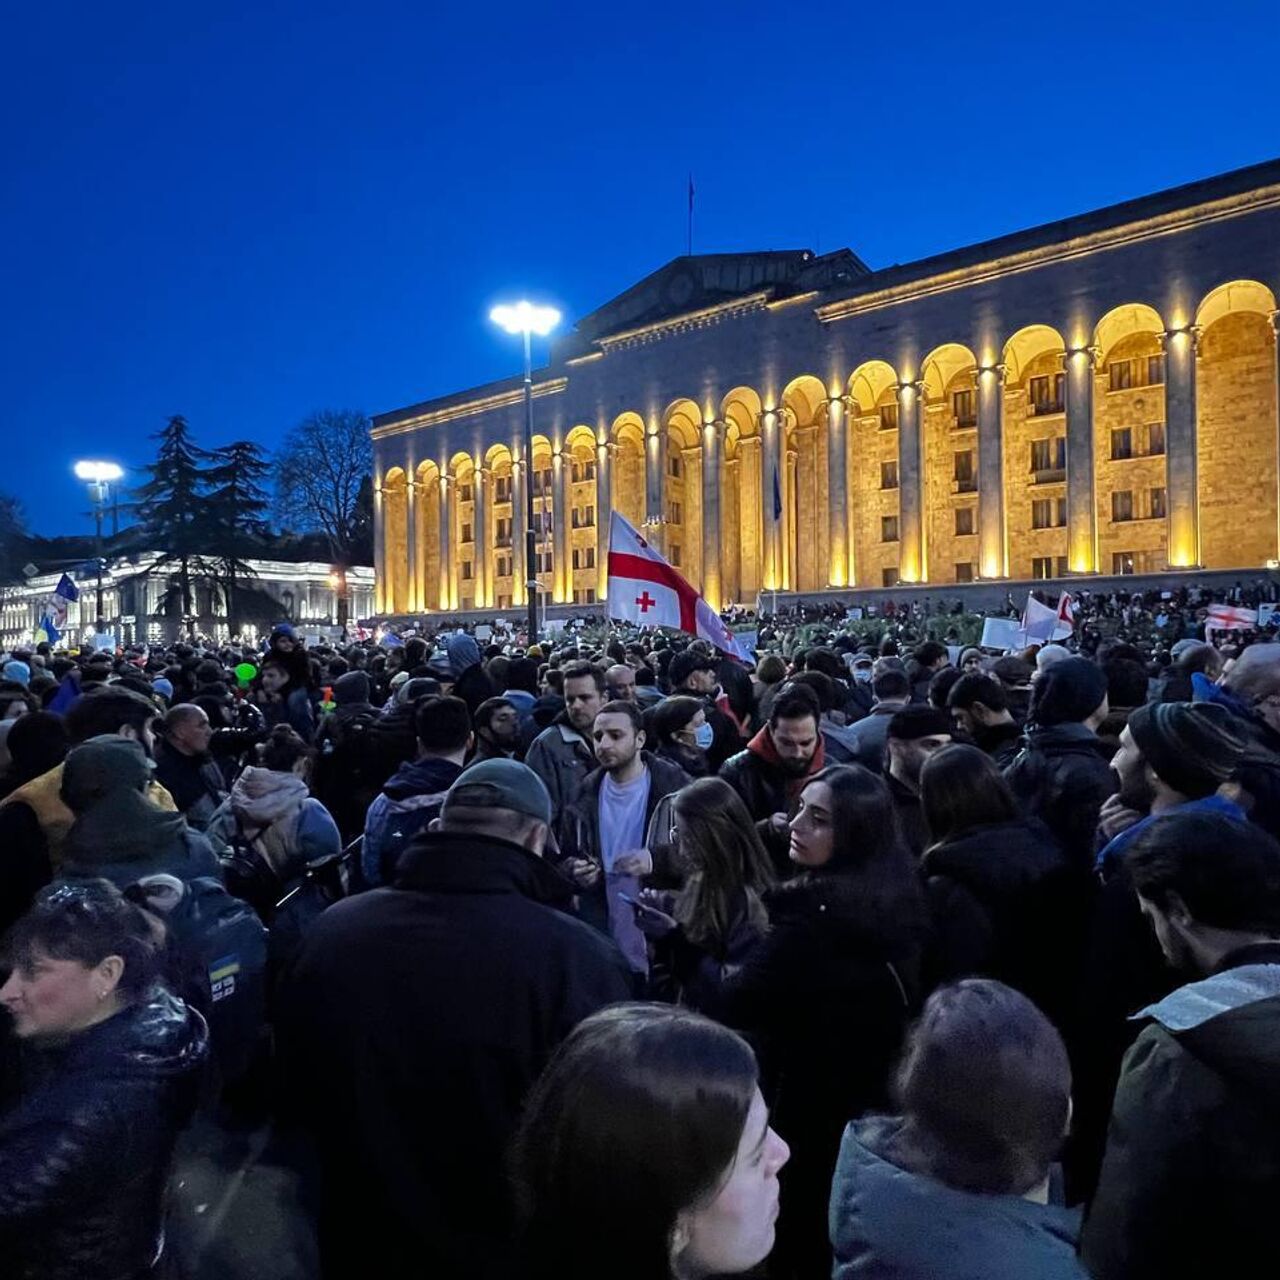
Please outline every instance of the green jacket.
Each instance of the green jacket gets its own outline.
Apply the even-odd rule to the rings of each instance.
[[[1082,1237],[1082,1261],[1095,1280],[1168,1280],[1270,1274],[1275,1268],[1277,1233],[1271,1217],[1280,1207],[1280,943],[1246,948],[1231,955],[1210,978],[1184,986],[1137,1016],[1151,1019],[1126,1056],[1114,1104],[1100,1181]]]

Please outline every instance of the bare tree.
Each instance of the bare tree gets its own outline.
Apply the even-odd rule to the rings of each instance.
[[[321,410],[310,415],[289,433],[276,456],[278,471],[274,514],[279,525],[294,532],[322,532],[328,540],[334,560],[340,564],[350,564],[367,534],[361,489],[367,482],[373,465],[369,418],[362,412],[353,410]]]

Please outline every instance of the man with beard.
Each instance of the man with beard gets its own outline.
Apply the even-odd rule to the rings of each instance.
[[[929,756],[951,743],[952,722],[946,712],[933,707],[912,705],[902,708],[889,719],[886,746],[887,765],[886,776],[904,842],[915,856],[922,854],[928,842],[928,826],[923,814],[920,797],[920,773]]]
[[[1001,770],[1011,764],[1019,748],[1021,729],[1009,708],[1008,698],[1001,682],[992,676],[979,673],[965,673],[955,682],[948,695],[947,705],[958,728],[972,738],[975,743]]]
[[[1137,708],[1120,736],[1120,746],[1112,762],[1120,790],[1102,805],[1098,831],[1107,840],[1095,864],[1103,884],[1095,908],[1086,965],[1082,1029],[1077,1054],[1074,1144],[1076,1192],[1090,1189],[1101,1157],[1106,1122],[1120,1062],[1133,1034],[1128,1019],[1139,1009],[1169,992],[1170,976],[1141,911],[1126,864],[1128,851],[1159,818],[1178,813],[1216,813],[1240,822],[1246,816],[1232,800],[1218,793],[1243,755],[1244,745],[1226,708],[1210,703],[1159,703]]]
[[[1274,1195],[1280,1175],[1280,1135],[1275,1122],[1280,1096],[1280,846],[1259,827],[1185,804],[1144,826],[1126,853],[1129,876],[1166,961],[1192,980],[1141,1011],[1143,1029],[1127,1057],[1115,1099],[1101,1179],[1081,1241],[1082,1262],[1097,1280],[1248,1274],[1274,1249]]]
[[[597,713],[604,704],[604,678],[597,668],[586,662],[577,662],[566,668],[563,674],[563,697],[565,710],[535,738],[524,761],[542,780],[551,799],[553,824],[557,823],[582,781],[597,763],[589,738]]]
[[[492,759],[512,759],[517,757],[521,735],[520,714],[513,702],[504,696],[486,699],[477,709],[474,717],[476,748],[470,764]]]
[[[794,870],[789,861],[790,835],[789,823],[796,810],[805,779],[823,768],[825,752],[820,729],[820,705],[816,693],[805,685],[787,685],[773,701],[768,723],[750,740],[746,749],[729,758],[720,770],[720,777],[730,784],[742,798],[780,875],[787,878]]]

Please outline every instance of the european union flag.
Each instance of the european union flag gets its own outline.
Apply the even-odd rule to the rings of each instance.
[[[75,584],[65,572],[61,577],[53,594],[61,597],[69,602],[74,602],[78,601],[79,591]]]

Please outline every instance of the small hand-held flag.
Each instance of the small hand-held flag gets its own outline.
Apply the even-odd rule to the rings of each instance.
[[[610,618],[646,625],[667,627],[709,640],[720,650],[735,657],[750,661],[750,656],[703,597],[648,542],[622,515],[615,511],[611,513],[609,553],[607,613]]]

